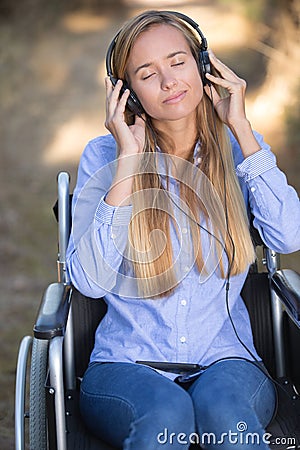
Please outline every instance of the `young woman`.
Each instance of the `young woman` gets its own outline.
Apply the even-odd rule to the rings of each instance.
[[[253,131],[245,113],[245,82],[209,52],[209,61],[202,65],[203,42],[184,17],[171,12],[147,11],[126,23],[112,44],[106,88],[106,126],[110,133],[89,142],[81,159],[73,206],[73,225],[68,252],[68,268],[71,280],[77,289],[89,297],[104,297],[108,310],[97,330],[91,360],[81,385],[81,409],[84,420],[92,432],[115,447],[133,450],[168,448],[187,449],[191,442],[199,442],[203,448],[269,448],[263,431],[271,419],[275,409],[275,388],[265,372],[253,344],[249,318],[240,294],[249,267],[255,257],[247,220],[252,213],[254,224],[265,243],[276,251],[286,253],[298,250],[300,214],[298,196],[276,165],[275,157],[260,135]],[[185,368],[180,379],[176,363],[199,364],[192,372]],[[246,429],[258,438],[248,442],[236,441]],[[157,369],[149,366],[150,360],[160,363]],[[128,98],[133,104],[133,112],[128,109]],[[173,363],[167,369],[162,362]]]

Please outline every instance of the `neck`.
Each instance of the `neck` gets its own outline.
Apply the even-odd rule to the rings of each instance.
[[[163,141],[167,143],[163,146],[163,150],[166,152],[185,159],[189,159],[191,152],[194,148],[198,133],[197,132],[195,120],[187,119],[180,119],[182,120],[170,121],[161,121],[159,122],[153,121],[154,126],[158,132],[158,134],[162,133]]]

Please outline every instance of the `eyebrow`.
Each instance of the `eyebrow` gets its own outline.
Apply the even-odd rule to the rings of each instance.
[[[169,59],[180,54],[188,55],[187,54],[187,52],[182,50],[178,51],[176,51],[169,54],[167,56],[165,59]],[[139,66],[135,69],[134,74],[137,74],[139,70],[143,69],[144,68],[151,67],[149,66],[153,65],[153,62],[148,62],[150,63],[146,63]]]

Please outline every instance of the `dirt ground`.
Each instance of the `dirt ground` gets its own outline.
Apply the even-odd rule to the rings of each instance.
[[[37,8],[35,2],[27,2],[28,9],[21,5],[16,15],[8,13],[0,1],[0,40],[1,44],[0,63],[0,150],[1,154],[0,171],[0,260],[1,268],[0,291],[0,449],[8,450],[14,449],[14,385],[16,361],[19,343],[22,337],[31,332],[37,310],[43,291],[48,283],[56,280],[56,268],[57,232],[52,207],[56,199],[56,175],[59,170],[66,170],[70,173],[73,187],[76,179],[76,169],[83,147],[89,139],[104,132],[104,57],[107,46],[116,31],[127,18],[143,9],[157,8],[176,9],[191,16],[200,23],[211,47],[242,76],[248,80],[248,109],[254,127],[266,135],[291,183],[299,190],[299,155],[297,145],[286,137],[286,105],[282,98],[283,86],[278,86],[268,70],[270,51],[263,38],[269,33],[266,23],[255,23],[235,1],[233,9],[227,1],[150,1],[144,0],[112,2],[98,2],[97,10],[89,8],[93,2],[87,1],[87,7],[75,10],[61,8],[60,2],[54,2],[44,10]],[[291,255],[283,260],[288,267],[298,268],[298,255]],[[293,123],[297,111],[290,109],[288,120]]]

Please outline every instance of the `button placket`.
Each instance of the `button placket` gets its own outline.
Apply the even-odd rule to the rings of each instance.
[[[187,330],[188,312],[188,303],[186,297],[180,296],[178,303],[178,313],[180,317],[180,326],[178,329],[177,340],[178,338],[178,357],[180,361],[187,361],[189,351],[188,338]]]

